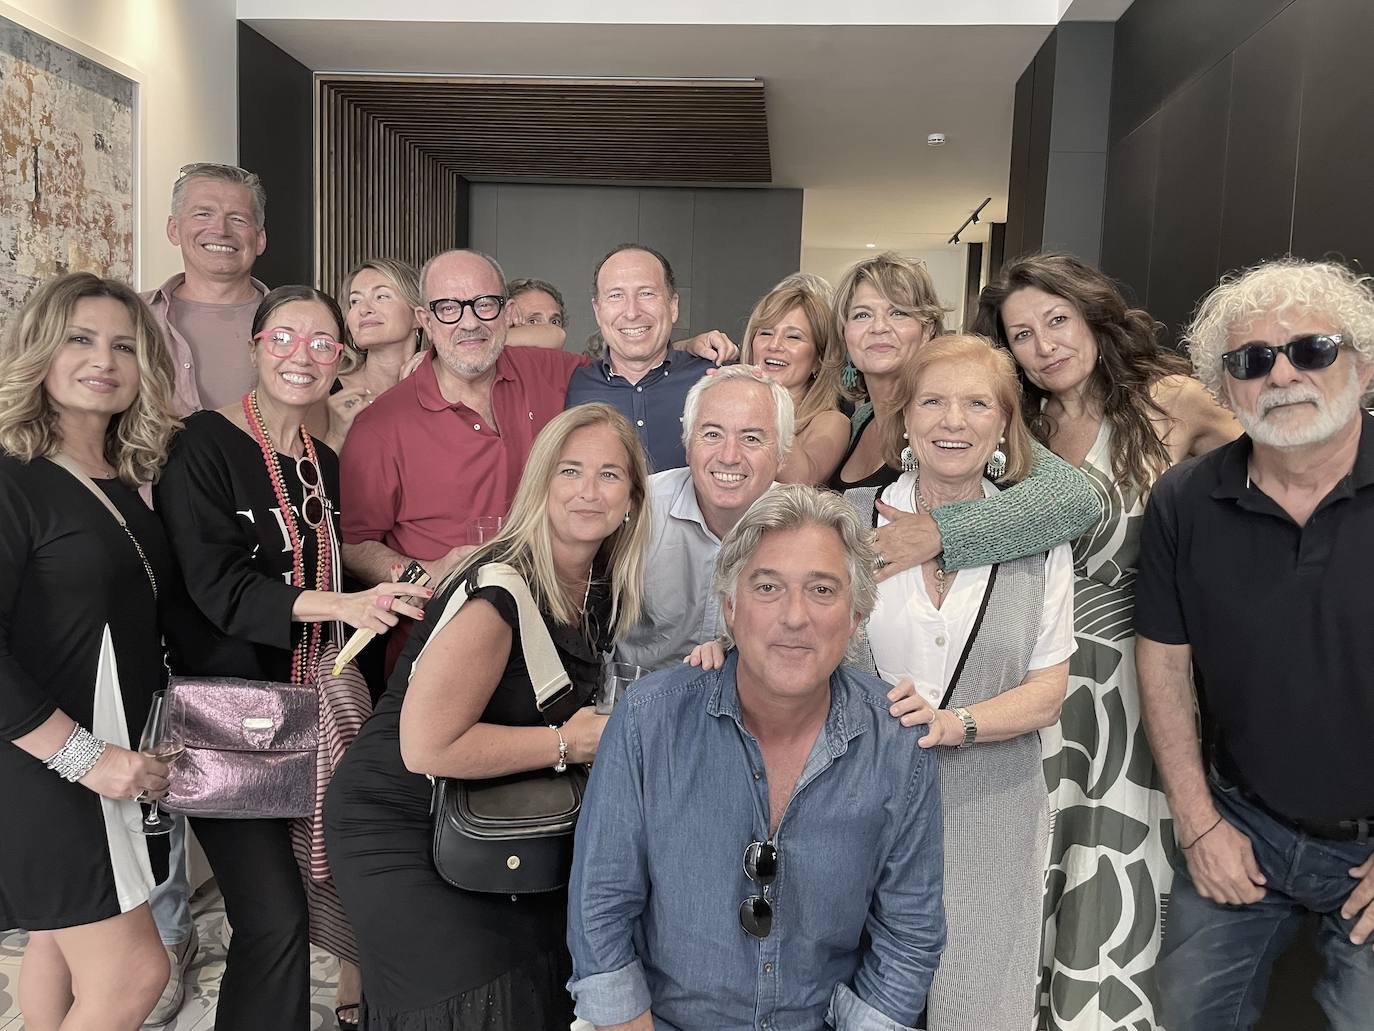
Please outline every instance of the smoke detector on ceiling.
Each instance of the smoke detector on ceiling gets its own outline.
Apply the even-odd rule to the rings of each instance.
[[[938,132],[933,132],[928,135],[926,141],[929,146],[936,147],[946,144],[946,134]]]

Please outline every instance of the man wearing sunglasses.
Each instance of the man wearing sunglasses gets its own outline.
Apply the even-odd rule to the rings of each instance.
[[[1318,943],[1326,968],[1315,994],[1333,1031],[1368,1030],[1374,1011],[1374,646],[1369,597],[1374,572],[1374,419],[1360,408],[1374,378],[1374,298],[1369,281],[1335,264],[1286,259],[1257,267],[1225,282],[1202,301],[1188,335],[1197,375],[1235,412],[1247,435],[1164,474],[1151,495],[1142,530],[1136,615],[1138,683],[1146,728],[1168,797],[1180,852],[1159,966],[1163,1021],[1173,1031],[1238,1031],[1256,1026],[1274,962],[1309,912],[1319,917]],[[1201,715],[1201,746],[1195,720],[1193,669]]]
[[[715,1029],[905,1031],[917,1023],[944,944],[942,829],[937,768],[932,752],[915,746],[925,727],[907,728],[888,714],[887,686],[841,664],[853,635],[876,603],[868,530],[839,496],[800,484],[776,487],[753,505],[721,543],[714,582],[734,644],[719,670],[681,666],[640,680],[617,706],[602,736],[580,818],[569,897],[569,938],[577,1016],[605,1030],[664,1031]]]

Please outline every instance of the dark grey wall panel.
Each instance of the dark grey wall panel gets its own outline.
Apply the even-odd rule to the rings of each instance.
[[[597,262],[611,247],[624,242],[641,242],[662,251],[673,265],[680,297],[676,338],[719,327],[736,339],[755,300],[778,280],[799,268],[802,194],[800,190],[670,189],[544,185],[513,183],[473,183],[470,192],[472,246],[495,256],[510,277],[533,276],[551,281],[563,292],[569,313],[569,349],[580,351],[587,336],[596,330],[591,303],[591,277]]]
[[[1111,110],[1111,135],[1114,142],[1128,134],[1163,105],[1168,97],[1212,67],[1293,0],[1136,0],[1117,22]]]
[[[1091,264],[1098,264],[1100,256],[1107,158],[1105,153],[1055,152],[1050,153],[1042,242],[1045,249],[1066,251]]]
[[[1050,143],[1051,152],[1082,152],[1103,153],[1107,150],[1111,91],[1106,87],[1111,81],[1115,25],[1104,22],[1066,22],[1056,28],[1054,115]]]
[[[1293,216],[1293,251],[1312,258],[1332,253],[1361,262],[1367,270],[1374,268],[1374,211],[1369,183],[1374,172],[1374,134],[1371,130],[1370,112],[1374,110],[1374,78],[1368,70],[1374,41],[1374,5],[1367,0],[1305,0],[1309,9],[1308,50],[1304,71],[1301,132]]]
[[[1132,292],[1137,303],[1143,305],[1147,303],[1146,291],[1152,258],[1151,250],[1161,138],[1162,115],[1157,115],[1144,123],[1124,139],[1114,144],[1109,154],[1101,261],[1102,269],[1119,280]]]
[[[313,72],[244,23],[238,23],[238,164],[258,174],[267,193],[267,249],[255,264],[254,275],[270,286],[314,282],[314,157]],[[186,154],[184,163],[200,160],[201,155]],[[338,284],[325,283],[324,288],[332,291]]]
[[[1225,272],[1289,250],[1302,96],[1302,74],[1305,33],[1305,4],[1292,4],[1236,50],[1228,138],[1226,184],[1218,265]]]
[[[738,343],[748,315],[760,297],[784,277],[798,270],[800,261],[801,191],[699,190],[695,192],[692,251],[692,293],[689,307],[683,307],[691,334],[713,329],[723,329]]]
[[[1030,203],[1028,185],[1035,78],[1035,62],[1031,63],[1022,73],[1015,86],[1011,153],[1009,171],[1008,210],[1004,233],[1005,255],[1010,256],[1021,255],[1026,206]],[[1053,34],[1044,46],[1053,47]]]
[[[1230,55],[1187,88],[1164,110],[1154,225],[1151,246],[1152,259],[1147,294],[1150,310],[1174,337],[1191,312],[1199,294],[1199,284],[1208,284],[1217,279],[1232,60]]]

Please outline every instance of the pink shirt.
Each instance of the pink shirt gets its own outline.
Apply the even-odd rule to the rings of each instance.
[[[171,323],[169,315],[173,293],[186,281],[185,273],[177,273],[156,289],[144,293],[140,296],[149,305],[156,320],[164,332],[175,363],[175,384],[174,399],[175,415],[182,417],[206,407],[216,406],[204,404],[199,391],[194,351],[189,341],[179,328]],[[242,328],[243,347],[246,352],[251,334],[251,325],[255,308],[247,309]],[[267,296],[268,288],[258,280],[250,279],[251,283],[260,296]]]
[[[385,393],[358,415],[345,441],[341,457],[341,517],[344,542],[352,544],[378,540],[400,554],[425,562],[440,558],[455,546],[468,544],[469,525],[476,516],[507,514],[535,436],[563,408],[568,382],[575,369],[588,363],[587,356],[539,348],[507,347],[498,355],[490,402],[498,426],[493,426],[466,405],[449,403],[440,392],[431,356],[413,374]]]

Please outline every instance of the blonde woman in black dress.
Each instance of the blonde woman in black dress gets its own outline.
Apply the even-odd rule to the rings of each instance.
[[[0,852],[0,931],[22,927],[30,932],[17,995],[28,1031],[133,1031],[153,1009],[170,968],[146,902],[154,882],[148,839],[129,829],[141,813],[137,800],[161,798],[168,784],[168,766],[135,751],[153,693],[164,686],[156,587],[170,580],[171,559],[160,525],[137,491],[158,476],[177,422],[172,413],[173,363],[149,310],[127,285],[82,273],[50,280],[11,319],[0,353],[0,779],[9,809]],[[123,515],[128,532],[78,478],[49,458],[72,462]]]

